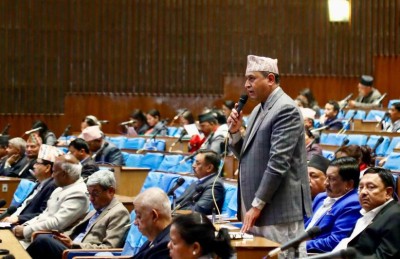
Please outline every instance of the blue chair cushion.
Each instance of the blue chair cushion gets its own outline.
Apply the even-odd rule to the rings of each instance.
[[[158,168],[162,161],[164,157],[165,156],[161,153],[146,153],[142,158],[140,162],[140,166],[138,167],[151,168],[152,170],[156,170]]]
[[[164,158],[159,166],[157,170],[159,171],[174,172],[174,170],[179,163],[183,158],[183,156],[181,155],[165,155]]]
[[[386,150],[388,149],[390,142],[390,138],[386,136],[383,136],[384,140],[380,145],[376,148],[375,153],[377,156],[385,156]],[[375,135],[371,135],[368,140],[367,143],[367,144],[372,150],[375,146],[378,140],[381,136]]]
[[[396,148],[400,141],[400,137],[393,137],[387,149],[386,150],[385,155],[387,156],[391,154],[393,152],[394,148]]]
[[[224,182],[225,196],[221,211],[221,214],[225,214],[229,217],[232,217],[236,215],[237,211],[237,204],[236,202],[236,207],[232,206],[233,204],[230,204],[232,198],[235,196],[237,196],[237,186],[225,183]],[[234,198],[237,199],[236,197]]]
[[[126,161],[125,165],[129,167],[141,167],[141,161],[144,156],[143,154],[129,154],[129,155]]]
[[[21,179],[19,184],[18,185],[16,190],[14,193],[13,198],[10,205],[11,206],[19,207],[32,191],[36,185],[36,183],[32,181],[25,179]]]
[[[361,146],[362,145],[366,145],[368,138],[368,136],[367,135],[357,134],[350,134],[346,136],[349,141],[348,145],[357,145]]]
[[[126,149],[136,149],[134,150],[142,149],[145,143],[145,139],[143,138],[130,138],[126,140],[124,147]]]
[[[385,115],[385,111],[379,110],[370,110],[367,115],[365,120],[374,121],[379,121],[381,120],[376,117],[383,118]]]
[[[387,158],[387,160],[383,166],[383,168],[393,170],[400,170],[400,153],[394,152],[392,152]]]

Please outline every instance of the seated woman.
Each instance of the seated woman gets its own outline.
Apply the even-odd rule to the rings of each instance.
[[[32,125],[32,129],[40,129],[34,134],[38,134],[38,136],[40,136],[43,142],[43,144],[54,146],[56,145],[57,139],[54,133],[48,129],[48,126],[43,121],[37,120]]]
[[[361,207],[358,197],[357,190],[359,182],[359,176],[360,172],[358,163],[353,157],[343,157],[332,161],[327,169],[325,182],[326,192],[321,193],[316,196],[313,202],[313,216],[305,223],[306,231],[312,227],[317,226],[321,229],[321,234],[306,243],[307,252],[312,252],[323,253],[332,251],[340,241],[350,235],[354,227],[356,222],[361,215],[360,213]]]
[[[146,117],[140,109],[135,109],[132,113],[129,119],[134,121],[133,126],[138,135],[144,135],[149,128],[149,126],[147,123],[147,119]]]
[[[375,161],[372,157],[372,152],[371,148],[365,145],[361,146],[355,145],[348,145],[350,146],[346,146],[342,147],[336,151],[335,156],[336,158],[345,157],[353,157],[358,162],[360,169],[360,178],[361,178],[365,170],[374,165]]]
[[[215,228],[211,221],[204,215],[200,213],[195,212],[191,214],[177,216],[172,223],[170,231],[170,240],[168,247],[170,251],[170,255],[172,259],[187,258],[200,258],[207,259],[215,258],[215,255],[223,259],[231,258],[233,251],[230,242],[229,234],[227,229],[221,228],[218,232],[217,237],[215,234]]]
[[[149,129],[144,133],[147,135],[152,135],[156,134],[157,135],[166,136],[167,134],[167,128],[163,122],[161,120],[161,116],[159,111],[155,109],[150,109],[146,115],[148,126],[149,124]]]

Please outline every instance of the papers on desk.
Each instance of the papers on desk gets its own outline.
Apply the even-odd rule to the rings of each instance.
[[[7,222],[0,222],[0,229],[10,229],[11,228],[11,224]]]
[[[244,239],[253,239],[254,237],[253,235],[245,233],[237,232],[229,232],[229,233],[231,240]]]

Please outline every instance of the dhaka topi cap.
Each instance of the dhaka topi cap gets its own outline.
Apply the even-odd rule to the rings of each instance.
[[[266,57],[257,56],[253,55],[248,55],[247,60],[246,76],[251,72],[258,72],[262,71],[276,73],[274,74],[279,74],[278,67],[277,65],[278,61],[277,59],[273,59]]]
[[[360,83],[365,86],[372,86],[373,84],[373,82],[374,78],[372,76],[368,75],[362,75],[360,79]]]

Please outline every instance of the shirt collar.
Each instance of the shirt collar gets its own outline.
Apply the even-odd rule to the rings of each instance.
[[[367,216],[374,216],[380,212],[385,206],[393,200],[393,198],[390,199],[386,202],[383,204],[367,212],[365,209],[361,209],[360,212],[364,217]]]

